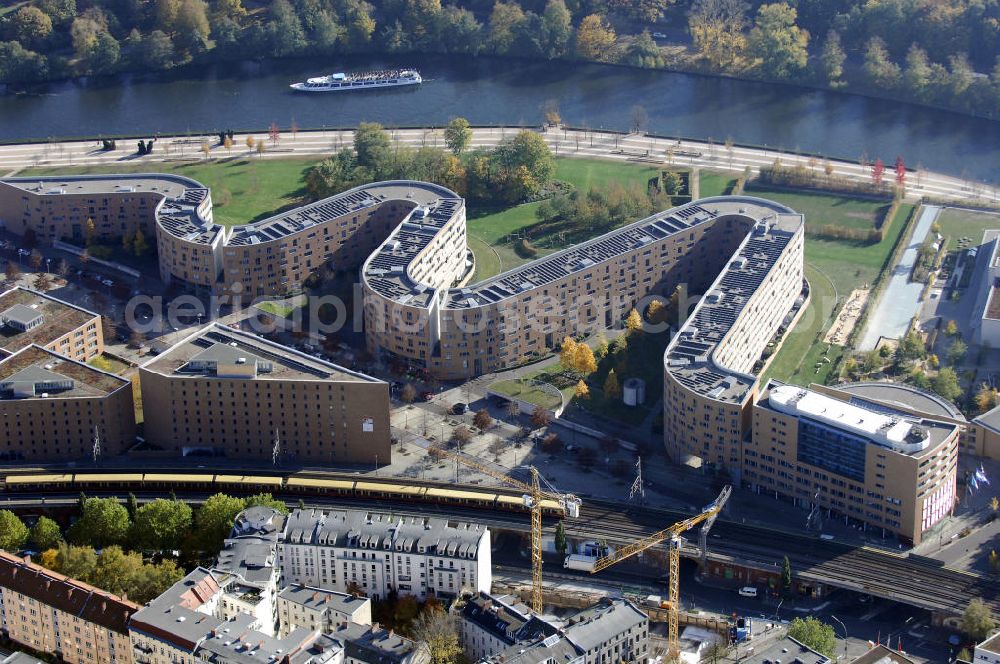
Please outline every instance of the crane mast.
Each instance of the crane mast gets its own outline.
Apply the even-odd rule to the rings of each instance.
[[[519,480],[462,455],[437,447],[432,447],[427,451],[436,456],[451,459],[495,479],[525,492],[522,498],[525,506],[529,508],[531,519],[531,550],[532,570],[531,609],[538,614],[543,612],[542,547],[542,521],[543,501],[547,499],[558,503],[566,515],[572,518],[578,518],[582,500],[572,494],[564,494],[542,489],[540,475],[534,466],[529,467],[531,478],[529,483]]]

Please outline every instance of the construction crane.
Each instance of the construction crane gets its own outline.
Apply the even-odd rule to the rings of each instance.
[[[713,502],[703,508],[699,514],[674,524],[669,527],[617,550],[613,553],[596,559],[590,572],[596,573],[649,549],[665,541],[669,541],[668,632],[668,646],[670,654],[675,657],[679,651],[679,640],[678,627],[680,602],[679,575],[680,555],[683,543],[682,534],[701,523],[700,544],[703,556],[707,555],[707,541],[708,533],[732,492],[732,487],[727,485]]]
[[[525,506],[531,510],[531,548],[532,570],[531,607],[535,613],[541,614],[543,609],[542,566],[542,509],[544,500],[555,501],[568,517],[577,518],[580,512],[581,501],[576,495],[559,493],[549,485],[547,490],[542,489],[541,484],[542,478],[535,467],[529,465],[530,483],[524,482],[489,467],[471,458],[437,447],[431,447],[428,451],[434,455],[450,459],[525,492],[522,497]]]

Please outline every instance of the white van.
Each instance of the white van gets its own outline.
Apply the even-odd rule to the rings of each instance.
[[[745,586],[740,588],[738,592],[739,596],[755,598],[758,596],[758,589],[753,586]]]

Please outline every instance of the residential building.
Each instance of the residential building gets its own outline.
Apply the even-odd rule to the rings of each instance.
[[[530,642],[559,632],[557,626],[534,615],[528,606],[513,596],[494,596],[481,592],[464,599],[456,616],[460,642],[468,662],[475,662],[501,652],[521,642]]]
[[[86,362],[104,352],[103,332],[99,314],[46,294],[22,287],[16,287],[0,294],[0,357],[5,357],[31,345],[38,345],[57,354],[82,362]]]
[[[303,463],[370,464],[390,461],[389,402],[387,383],[318,359],[253,334],[214,323],[202,327],[139,367],[143,403],[158,405],[145,411],[146,440],[160,449],[183,455],[204,451],[236,458],[272,461],[276,453],[280,460]]]
[[[901,652],[892,650],[884,645],[874,645],[868,652],[853,660],[849,664],[915,664],[915,660],[911,659]]]
[[[114,456],[122,453],[135,441],[136,427],[132,385],[129,380],[56,353],[39,345],[31,344],[0,360],[0,460],[63,461],[77,459],[92,459],[95,452],[95,437],[99,442],[99,453],[103,456]]]
[[[341,623],[327,634],[344,645],[344,664],[430,664],[431,658],[427,643],[412,640],[376,625],[361,625],[353,623]]]
[[[989,637],[975,646],[973,657],[973,664],[1000,664],[1000,632]]]
[[[958,424],[919,416],[875,402],[770,381],[753,411],[753,436],[745,442],[743,484],[753,490],[786,498],[805,508],[821,508],[839,517],[892,533],[902,540],[918,544],[927,532],[952,510],[956,497],[957,457],[961,430]]]
[[[753,644],[741,645],[739,651],[741,664],[774,664],[778,662],[804,664],[833,664],[833,660],[801,643],[792,637],[786,636],[782,638],[768,642],[765,647],[758,647]]]
[[[133,661],[128,629],[129,619],[140,607],[126,599],[56,573],[24,559],[0,551],[0,615],[3,637],[33,650],[52,655],[69,664],[129,664]]]
[[[370,598],[297,584],[291,584],[280,591],[277,597],[277,610],[280,633],[285,633],[294,627],[302,627],[323,632],[331,632],[337,625],[347,622],[363,625],[371,625],[371,602]]]
[[[355,589],[376,600],[392,591],[423,599],[430,595],[438,597],[458,597],[464,592],[488,591],[492,583],[490,532],[484,525],[435,517],[402,516],[359,510],[329,510],[299,509],[288,515],[278,540],[283,583],[294,583],[342,592]]]
[[[293,629],[280,638],[261,632],[253,627],[254,617],[243,613],[230,619],[201,643],[197,651],[198,660],[212,664],[345,664],[344,644],[319,631],[302,628]]]

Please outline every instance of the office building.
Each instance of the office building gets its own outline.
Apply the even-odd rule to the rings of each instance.
[[[0,295],[0,357],[8,356],[30,345],[39,345],[51,351],[78,361],[85,362],[101,354],[105,348],[100,318],[98,314],[43,293],[16,286]]]

